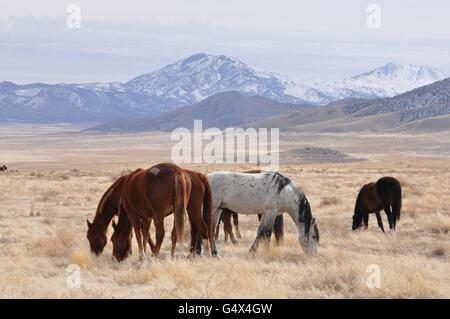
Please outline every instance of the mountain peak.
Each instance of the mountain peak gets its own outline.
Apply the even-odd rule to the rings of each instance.
[[[259,71],[239,60],[225,55],[214,55],[203,53],[197,53],[153,72],[136,77],[125,84],[128,88],[135,92],[142,92],[168,101],[173,100],[173,105],[185,105],[194,103],[214,94],[226,91],[238,91],[247,95],[257,95],[283,102],[294,103],[305,103],[301,99],[285,94],[284,82],[278,78],[268,73]]]
[[[420,80],[422,78],[428,77],[432,82],[440,80],[446,76],[436,69],[432,67],[414,64],[404,64],[389,62],[389,63],[365,73],[360,74],[352,77],[352,79],[357,79],[362,78],[373,75],[379,76],[402,77],[408,77],[412,79]]]

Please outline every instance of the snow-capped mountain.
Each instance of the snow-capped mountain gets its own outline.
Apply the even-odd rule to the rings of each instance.
[[[125,86],[136,92],[144,93],[150,96],[154,96],[171,102],[172,105],[186,105],[195,103],[217,93],[228,91],[237,91],[246,95],[258,95],[281,102],[296,103],[305,103],[303,99],[285,94],[286,83],[271,73],[257,70],[238,60],[224,55],[216,56],[199,53],[150,73],[139,76],[127,82]]]
[[[148,116],[155,113],[159,114],[164,111],[161,107],[161,103],[144,94],[113,89],[109,86],[101,88],[93,88],[88,85],[80,85],[58,84],[51,85],[39,83],[23,85],[19,85],[9,82],[0,82],[0,121],[20,121],[40,123],[55,122],[101,122],[118,118],[127,117]]]
[[[334,101],[349,98],[358,98],[369,99],[387,97],[391,97],[446,78],[444,74],[435,68],[411,64],[401,64],[389,63],[383,66],[366,73],[361,74],[338,81],[329,81],[321,79],[316,79],[300,82],[291,82],[286,89],[286,93],[300,98],[312,103],[325,104]]]
[[[115,82],[104,83],[60,84],[51,85],[39,83],[35,84],[19,85],[9,82],[0,82],[0,120],[40,122],[104,122],[119,118],[154,117],[180,107],[193,104],[218,93],[229,91],[235,91],[248,96],[258,95],[279,102],[295,104],[327,104],[333,101],[349,98],[362,98],[367,99],[383,97],[390,97],[445,78],[438,70],[428,67],[412,65],[388,64],[372,71],[338,81],[330,81],[318,79],[307,81],[294,81],[276,74],[257,70],[234,58],[222,55],[211,55],[199,53],[166,66],[153,72],[141,75],[125,83]]]

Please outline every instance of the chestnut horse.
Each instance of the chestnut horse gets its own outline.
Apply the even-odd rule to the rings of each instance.
[[[149,235],[147,227],[143,227],[142,219],[153,219],[156,227],[156,241],[153,254],[157,259],[165,233],[164,224],[164,218],[173,212],[174,216],[175,231],[172,235],[172,252],[174,253],[176,243],[176,239],[182,239],[184,230],[184,218],[191,190],[191,182],[189,177],[186,172],[175,164],[167,163],[163,163],[154,166],[147,170],[138,170],[138,172],[126,175],[122,189],[120,204],[120,211],[124,210],[134,230],[139,250],[139,259],[146,263],[146,244]]]
[[[368,226],[369,213],[375,213],[378,225],[384,233],[384,228],[380,212],[383,208],[387,216],[390,229],[395,231],[396,224],[400,219],[402,200],[402,189],[399,181],[392,177],[382,177],[375,183],[370,183],[363,186],[358,194],[355,206],[352,229],[357,230],[363,223],[366,230]]]
[[[195,254],[196,240],[209,239],[210,248],[212,241],[211,199],[211,189],[206,176],[200,173],[189,170],[184,170],[189,176],[192,187],[187,208],[189,219],[191,226],[191,234],[190,255]],[[119,262],[131,255],[131,224],[126,213],[122,213],[122,207],[119,217],[119,221],[117,226],[113,220],[114,231],[111,240],[113,244],[113,255]],[[148,235],[152,218],[143,218],[140,222],[145,229]],[[172,247],[171,256],[174,257],[174,252],[176,241],[176,224],[172,231]],[[149,235],[148,240],[153,253],[155,253],[155,247]],[[211,251],[212,255],[216,255],[216,252]],[[202,238],[197,238],[198,234]]]
[[[146,170],[139,169],[119,178],[105,193],[100,201],[93,223],[87,221],[88,227],[87,237],[90,243],[91,251],[97,255],[102,252],[107,242],[106,231],[110,222],[120,209],[126,213],[134,229],[138,243],[141,261],[145,261],[145,246],[143,242],[147,240],[148,236],[145,231],[149,227],[145,227],[148,218],[152,217],[157,225],[157,242],[155,246],[155,255],[157,256],[164,236],[163,218],[174,211],[175,215],[176,236],[182,238],[184,223],[184,215],[191,186],[189,178],[183,170],[174,164],[163,163]]]

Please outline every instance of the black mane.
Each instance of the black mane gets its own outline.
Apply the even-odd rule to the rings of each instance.
[[[290,179],[287,177],[278,172],[272,172],[267,174],[271,178],[269,182],[274,184],[277,188],[277,194],[279,195],[284,188],[291,183],[292,183]]]
[[[299,201],[299,221],[300,223],[304,223],[305,230],[305,234],[306,236],[309,234],[312,218],[311,208],[309,202],[305,196],[303,194],[303,198]]]

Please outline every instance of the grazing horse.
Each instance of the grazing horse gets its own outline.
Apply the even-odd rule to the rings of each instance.
[[[213,226],[217,225],[220,216],[221,210],[225,208],[241,214],[258,214],[263,212],[263,214],[256,238],[250,250],[251,253],[255,253],[262,238],[269,242],[276,217],[285,212],[289,214],[294,222],[297,226],[299,234],[299,241],[302,247],[308,254],[316,255],[319,241],[319,231],[311,212],[311,207],[304,193],[287,177],[277,172],[266,172],[257,174],[224,172],[216,172],[208,175],[208,179],[211,185],[213,197],[212,208]]]
[[[136,173],[125,176],[124,184],[122,190],[120,204],[120,210],[125,212],[134,230],[139,249],[139,260],[146,263],[146,243],[149,237],[149,227],[143,227],[142,219],[146,220],[151,219],[155,222],[156,241],[153,254],[157,259],[165,233],[164,224],[164,218],[173,212],[174,216],[175,231],[172,235],[172,256],[174,253],[177,239],[182,239],[184,230],[184,218],[191,190],[191,182],[187,173],[175,164],[167,163],[163,163],[154,166],[147,170],[140,170]]]
[[[402,189],[399,181],[392,177],[382,177],[375,183],[370,183],[363,186],[358,194],[355,206],[352,229],[357,230],[363,223],[366,230],[368,226],[369,213],[375,213],[378,225],[384,233],[384,228],[380,212],[383,208],[387,216],[390,229],[395,231],[396,224],[400,219],[402,200]]]
[[[211,209],[211,189],[206,176],[200,173],[189,170],[183,170],[188,174],[192,186],[188,203],[187,208],[188,215],[191,227],[191,234],[190,255],[195,254],[196,244],[197,240],[205,239],[209,240],[209,245],[211,248],[213,232],[212,230]],[[122,208],[119,217],[119,221],[117,226],[113,220],[114,231],[111,240],[113,244],[113,255],[119,262],[131,255],[131,224],[126,213],[122,213]],[[152,218],[142,218],[141,223],[142,227],[148,235],[148,240],[152,251],[155,255],[155,247],[149,235],[149,231]],[[171,256],[174,257],[174,253],[176,241],[176,224],[172,231],[172,247]],[[197,238],[198,234],[202,238]]]
[[[103,252],[103,250],[107,243],[107,239],[106,232],[109,224],[115,215],[118,213],[120,204],[120,199],[125,179],[125,176],[122,176],[111,185],[103,195],[98,205],[94,219],[92,223],[88,220],[87,221],[88,230],[87,233],[87,238],[90,244],[90,248],[91,252],[98,256]],[[129,174],[135,174],[140,170],[137,170]]]
[[[222,221],[224,225],[225,242],[228,242],[228,236],[230,237],[233,244],[235,244],[238,242],[232,231],[233,228],[231,222],[231,218],[233,219],[233,223],[236,233],[236,235],[240,240],[241,236],[239,229],[238,213],[232,211],[227,209],[223,209],[218,222],[215,235],[215,240],[219,240],[218,239],[220,228],[220,222]],[[277,244],[280,244],[284,236],[283,221],[283,217],[284,216],[280,215],[276,217],[273,230]],[[244,173],[258,174],[263,172],[260,170],[250,170],[242,172]],[[263,214],[258,214],[258,219],[260,222]]]

